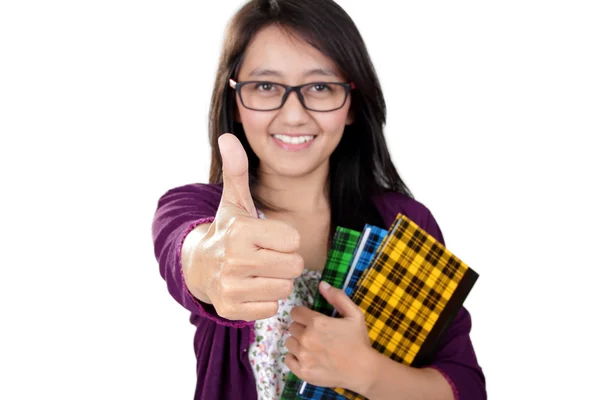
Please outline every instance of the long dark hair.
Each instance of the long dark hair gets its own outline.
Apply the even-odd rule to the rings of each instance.
[[[383,133],[383,127],[386,121],[386,107],[379,81],[360,33],[349,15],[332,0],[251,0],[236,13],[229,24],[226,34],[212,96],[209,121],[209,138],[212,149],[210,183],[222,183],[222,163],[218,147],[218,137],[226,132],[235,134],[244,146],[249,159],[250,188],[257,207],[264,209],[273,208],[256,195],[259,159],[248,144],[242,125],[234,121],[235,103],[235,91],[227,85],[230,78],[236,79],[248,44],[259,30],[274,24],[300,37],[333,60],[348,80],[354,82],[356,88],[352,93],[351,111],[354,116],[354,123],[345,127],[341,141],[330,157],[329,190],[331,212],[330,239],[337,225],[360,231],[367,222],[384,228],[382,218],[371,201],[371,196],[387,191],[393,191],[414,197],[400,177],[391,159]]]

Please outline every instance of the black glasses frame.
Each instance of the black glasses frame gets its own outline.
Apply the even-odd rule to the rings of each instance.
[[[354,83],[334,82],[327,82],[323,81],[317,82],[312,82],[296,86],[292,86],[270,81],[258,80],[237,82],[231,78],[229,81],[230,87],[234,89],[239,97],[242,104],[247,109],[255,111],[273,111],[282,108],[291,93],[296,92],[303,107],[308,110],[316,112],[329,112],[341,109],[345,104],[351,90],[355,89]],[[241,90],[244,85],[251,84],[256,84],[259,83],[267,83],[281,86],[285,88],[281,104],[277,107],[269,109],[257,109],[249,107],[245,104],[241,94]],[[318,110],[307,107],[305,103],[304,97],[301,92],[302,88],[315,84],[332,85],[337,85],[342,86],[345,90],[344,102],[337,108],[326,110]]]

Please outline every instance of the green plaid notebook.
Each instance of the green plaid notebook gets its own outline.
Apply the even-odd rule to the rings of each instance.
[[[356,249],[353,256],[351,264],[342,287],[346,294],[351,297],[357,282],[370,264],[378,249],[387,234],[387,230],[368,224],[366,224],[358,241]],[[346,400],[346,397],[336,392],[332,388],[316,386],[303,382],[299,389],[298,394],[303,400]],[[334,310],[332,316],[336,316],[338,310]]]

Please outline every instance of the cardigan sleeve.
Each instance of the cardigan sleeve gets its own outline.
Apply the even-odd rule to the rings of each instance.
[[[175,300],[192,313],[221,324],[236,327],[241,327],[250,323],[245,321],[232,321],[219,316],[214,307],[195,298],[188,289],[183,276],[181,257],[182,246],[185,238],[196,226],[213,221],[217,211],[221,196],[221,189],[218,185],[200,184],[177,187],[170,190],[159,198],[157,206],[152,223],[152,236],[155,256],[159,267],[159,271],[167,286],[168,291]]]

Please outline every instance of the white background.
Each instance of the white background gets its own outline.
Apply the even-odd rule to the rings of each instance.
[[[208,180],[209,154],[206,116],[225,24],[240,4],[236,1],[11,1],[0,4],[0,165],[2,188],[0,214],[0,325],[0,399],[191,399],[196,380],[189,314],[170,297],[153,254],[150,226],[158,198],[171,187]],[[600,15],[596,1],[405,2],[339,0],[361,30],[381,80],[390,113],[385,133],[397,167],[418,199],[432,210],[451,249],[482,276],[465,304],[473,316],[472,339],[485,372],[490,399],[597,398],[598,317],[598,162],[600,123]]]

